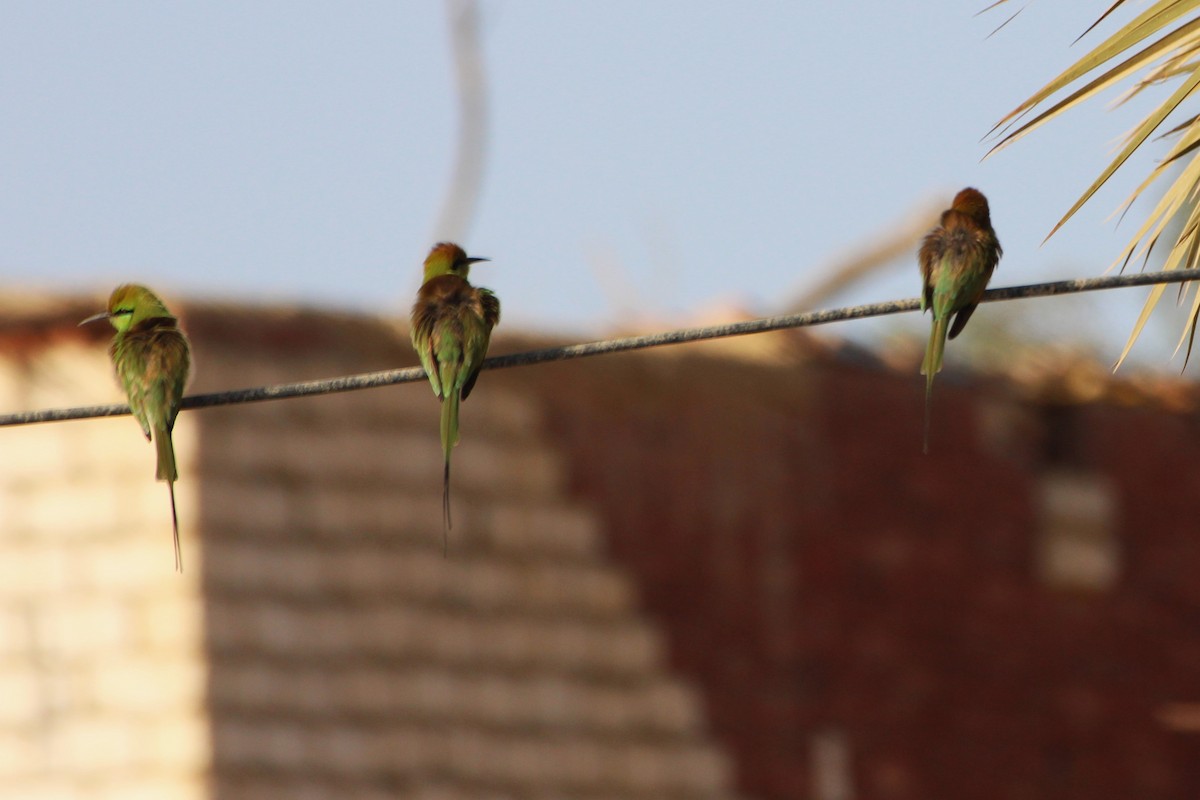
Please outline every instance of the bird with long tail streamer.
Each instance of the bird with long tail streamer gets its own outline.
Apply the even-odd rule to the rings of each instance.
[[[468,256],[462,248],[453,243],[443,242],[434,246],[424,262],[424,279],[411,313],[411,339],[435,393],[441,402],[440,438],[444,459],[443,484],[443,535],[444,555],[448,549],[448,532],[452,526],[450,503],[450,472],[451,452],[459,438],[459,405],[472,391],[487,351],[492,330],[500,320],[500,303],[494,292],[474,286],[467,280],[471,265],[489,259]]]
[[[988,202],[983,194],[974,188],[965,188],[956,195],[949,209],[942,213],[940,223],[924,237],[918,256],[922,279],[921,310],[932,312],[932,327],[921,370],[926,380],[923,452],[929,453],[933,378],[941,369],[946,341],[960,334],[979,303],[1002,254],[1002,249],[991,224]]]

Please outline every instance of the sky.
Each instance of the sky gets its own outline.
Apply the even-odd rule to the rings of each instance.
[[[471,274],[502,297],[505,327],[594,336],[635,324],[666,327],[733,305],[755,314],[777,313],[839,259],[927,202],[972,184],[987,194],[1004,255],[993,286],[1101,275],[1149,209],[1138,205],[1120,228],[1108,219],[1163,151],[1161,142],[1132,163],[1049,243],[1041,240],[1110,159],[1115,141],[1140,118],[1138,107],[1107,110],[1107,95],[985,160],[985,136],[999,118],[1130,17],[1119,14],[1075,46],[1071,43],[1109,4],[1031,3],[1011,24],[988,36],[1022,1],[976,16],[986,2],[863,0],[858,3],[482,0],[480,33],[489,112],[482,190],[463,246],[494,260]],[[119,281],[144,281],[170,300],[209,298],[407,314],[453,168],[459,121],[446,6],[439,2],[74,2],[0,3],[0,280],[10,288],[103,295]],[[1033,335],[1081,338],[1115,359],[1148,290],[1134,289],[1076,298],[1033,300],[987,307]],[[916,296],[920,282],[913,256],[827,302],[837,305]],[[1148,366],[1167,367],[1179,321],[1157,322],[1134,352]],[[924,331],[928,319],[846,322],[827,332],[868,341],[898,330]]]

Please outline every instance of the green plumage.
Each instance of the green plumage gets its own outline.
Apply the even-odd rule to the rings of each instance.
[[[156,450],[156,479],[168,483],[173,527],[176,569],[183,570],[173,488],[178,475],[172,439],[172,432],[191,367],[190,346],[175,318],[156,295],[144,287],[136,285],[121,285],[110,296],[107,310],[84,321],[105,318],[117,329],[109,351],[119,383],[125,392],[133,415],[147,438],[153,440]]]
[[[472,286],[467,279],[471,264],[487,259],[467,257],[461,247],[448,243],[435,245],[425,262],[424,281],[412,310],[411,335],[413,345],[428,376],[434,392],[441,402],[440,439],[444,457],[443,496],[444,548],[447,530],[451,527],[449,484],[451,452],[459,439],[459,403],[470,395],[487,352],[492,330],[499,321],[501,304],[490,290]]]
[[[946,340],[955,338],[963,329],[979,303],[1003,251],[991,226],[989,208],[985,197],[975,189],[967,188],[958,193],[949,209],[942,214],[941,223],[924,238],[919,254],[923,285],[921,300],[922,311],[931,311],[933,320],[929,340],[920,372],[926,377],[925,417],[923,449],[928,453],[934,376],[941,370]]]

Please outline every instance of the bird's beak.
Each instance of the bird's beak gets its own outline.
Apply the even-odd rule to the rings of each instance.
[[[479,262],[486,262],[491,260],[485,257],[468,257],[466,260],[468,264],[473,264]]]
[[[79,322],[78,327],[102,319],[107,319],[110,315],[108,311],[102,311],[87,318]]]

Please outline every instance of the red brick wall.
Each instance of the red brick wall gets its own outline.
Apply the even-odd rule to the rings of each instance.
[[[1153,410],[1087,406],[1048,416],[996,385],[964,384],[948,373],[936,389],[932,454],[920,453],[922,379],[842,362],[775,367],[707,357],[698,346],[682,353],[611,357],[487,377],[539,387],[561,450],[568,455],[571,489],[605,516],[613,554],[637,576],[645,605],[668,629],[673,663],[704,689],[715,734],[737,754],[740,789],[761,798],[813,797],[810,752],[814,733],[839,731],[848,745],[856,798],[1192,798],[1200,795],[1200,735],[1171,732],[1155,716],[1166,702],[1200,702],[1200,535],[1195,502],[1200,486],[1200,433],[1195,418]],[[1119,580],[1109,591],[1068,590],[1044,585],[1035,567],[1038,481],[1050,468],[1097,476],[1115,489],[1116,529],[1122,555]]]

